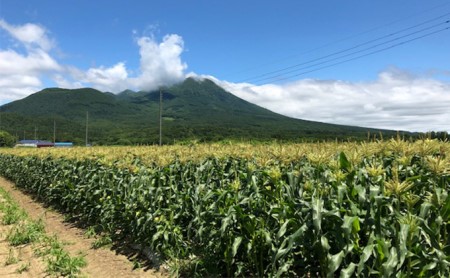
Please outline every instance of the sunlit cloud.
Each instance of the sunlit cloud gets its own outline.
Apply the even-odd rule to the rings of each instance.
[[[164,85],[170,85],[184,80],[187,64],[180,59],[184,49],[184,42],[181,36],[174,34],[165,35],[160,41],[147,30],[145,35],[138,37],[137,30],[132,31],[139,49],[140,68],[135,70],[127,68],[125,62],[118,62],[112,65],[104,65],[83,69],[57,62],[58,53],[54,54],[55,41],[49,36],[49,31],[40,25],[29,23],[21,25],[13,25],[0,18],[0,31],[4,31],[13,42],[9,48],[0,48],[0,77],[4,80],[14,80],[15,83],[3,81],[0,85],[0,103],[22,98],[43,88],[43,79],[52,80],[56,86],[67,88],[92,87],[99,90],[117,93],[126,89],[145,90],[152,90]]]
[[[218,80],[210,76],[218,84],[237,96],[278,113],[296,118],[323,122],[367,127],[414,131],[450,131],[450,84],[442,81],[418,76],[396,68],[391,68],[380,73],[377,80],[362,82],[349,82],[338,80],[323,80],[305,79],[281,85],[270,84],[258,86],[246,83],[234,83]]]
[[[0,19],[0,30],[6,32],[14,41],[14,45],[19,44],[16,48],[0,48],[0,103],[4,103],[10,101],[22,98],[42,88],[43,83],[41,79],[44,75],[62,70],[61,65],[47,52],[55,46],[53,42],[47,35],[48,31],[44,28],[38,25],[28,23],[24,25],[11,25],[4,20]],[[19,51],[22,47],[25,51]]]
[[[37,48],[48,51],[54,47],[54,42],[48,35],[48,31],[43,27],[36,24],[29,23],[22,25],[13,25],[8,23],[4,20],[0,18],[0,27],[6,31],[14,38],[20,42],[24,44],[24,46],[34,49]]]
[[[130,79],[130,84],[142,90],[150,90],[155,89],[162,85],[168,85],[173,84],[182,80],[185,78],[185,71],[187,68],[187,64],[182,61],[181,57],[184,47],[184,42],[181,36],[174,34],[164,36],[163,40],[159,43],[152,37],[145,36],[137,39],[137,43],[140,48],[140,73],[138,77]]]

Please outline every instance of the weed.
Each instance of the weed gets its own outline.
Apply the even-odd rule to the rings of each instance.
[[[92,226],[91,226],[87,228],[85,233],[84,234],[85,238],[92,238],[96,236],[96,232],[94,227]]]
[[[142,268],[142,263],[139,259],[135,259],[132,261],[133,265],[133,270],[136,269]]]
[[[48,237],[45,233],[45,228],[42,219],[35,221],[28,219],[26,212],[17,205],[11,198],[7,192],[0,188],[0,209],[3,213],[1,222],[6,225],[15,224],[8,233],[6,238],[12,246],[17,246],[32,243],[36,243],[34,249],[35,254],[40,257],[44,257],[47,263],[47,272],[56,276],[63,276],[74,277],[80,273],[80,268],[86,266],[85,255],[80,254],[79,256],[71,257],[68,252],[63,249],[64,243],[60,242],[56,235]],[[16,256],[13,248],[11,248],[5,262],[5,266],[15,264],[19,262],[20,254]],[[29,270],[31,265],[29,261],[20,265],[16,271],[20,274]]]
[[[30,243],[35,242],[43,236],[44,232],[44,225],[42,219],[37,220],[39,221],[24,221],[17,224],[10,232],[7,236],[7,240],[9,241],[12,246],[16,246]]]
[[[9,251],[9,252],[4,265],[6,266],[18,263],[19,262],[19,258],[15,256],[14,251],[14,250],[10,248]]]
[[[36,255],[41,257],[46,256],[50,254],[52,250],[57,249],[62,249],[63,247],[62,243],[59,242],[57,236],[55,235],[51,237],[47,236],[44,237],[41,242],[42,244],[40,248],[36,248],[35,251],[35,253]]]
[[[83,255],[71,257],[68,252],[64,250],[59,248],[54,248],[56,249],[52,249],[47,260],[47,271],[51,274],[58,274],[62,276],[74,277],[76,274],[80,273],[80,268],[85,267],[87,264],[85,259]]]
[[[2,223],[6,225],[16,224],[20,221],[25,219],[26,215],[26,213],[20,208],[17,205],[13,204],[9,204],[4,207],[4,214],[2,218]]]
[[[110,246],[112,244],[112,240],[110,236],[104,235],[97,239],[92,243],[92,247],[95,249],[102,248],[100,247]]]
[[[24,272],[27,272],[29,270],[30,266],[30,262],[26,263],[24,263],[20,265],[18,269],[15,271],[20,274]]]

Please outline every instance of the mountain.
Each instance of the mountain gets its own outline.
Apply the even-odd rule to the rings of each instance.
[[[70,89],[50,88],[33,94],[21,100],[15,101],[0,107],[2,118],[1,128],[21,138],[31,139],[35,136],[39,139],[53,140],[54,125],[56,125],[56,139],[60,141],[72,141],[82,145],[85,139],[87,111],[89,141],[98,144],[148,144],[157,143],[159,139],[159,108],[160,90],[148,92],[143,91],[137,92],[126,90],[116,95],[102,92],[89,88],[69,90]],[[380,130],[330,124],[301,120],[280,115],[241,99],[226,91],[210,80],[198,80],[190,78],[174,86],[161,88],[163,99],[163,141],[167,143],[195,139],[206,141],[213,141],[225,139],[269,140],[274,139],[292,140],[309,139],[362,138],[367,136],[367,131],[378,133]],[[393,135],[393,131],[382,131],[388,135]]]

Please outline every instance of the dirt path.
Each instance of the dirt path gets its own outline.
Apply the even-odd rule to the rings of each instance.
[[[91,247],[94,239],[87,239],[84,235],[84,230],[78,228],[69,223],[65,222],[63,216],[56,212],[47,209],[40,204],[32,200],[32,198],[15,188],[13,184],[5,179],[0,177],[0,186],[5,189],[18,204],[21,207],[25,210],[32,219],[42,218],[44,220],[47,234],[51,235],[56,234],[61,242],[67,242],[65,249],[73,255],[84,254],[88,265],[82,270],[84,275],[88,277],[162,277],[167,276],[152,269],[146,269],[140,268],[133,271],[133,264],[124,254],[119,254],[112,250],[106,248],[94,249]],[[35,266],[36,269],[16,277],[44,277],[47,275],[43,271],[42,266],[33,259],[30,262],[30,269]],[[13,277],[10,269],[4,265],[4,260],[0,262],[0,277]],[[9,248],[6,242],[2,241],[0,244],[0,256],[6,258],[9,252]],[[25,248],[22,252],[32,252]]]

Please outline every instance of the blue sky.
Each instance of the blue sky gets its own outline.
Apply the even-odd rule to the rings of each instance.
[[[74,87],[90,86],[105,91],[119,92],[124,89],[153,89],[161,85],[177,82],[187,76],[203,76],[211,78],[238,96],[288,116],[336,123],[411,130],[450,130],[450,115],[444,105],[450,106],[449,86],[450,74],[450,29],[366,57],[297,76],[292,76],[321,66],[291,72],[268,73],[331,55],[335,53],[384,36],[392,42],[373,49],[378,49],[418,36],[449,27],[450,1],[439,0],[323,1],[128,1],[40,1],[0,0],[0,58],[0,79],[0,103],[16,100],[47,86]],[[343,101],[341,109],[352,112],[342,113],[336,110],[336,101]],[[263,75],[280,77],[260,80],[252,77]],[[424,102],[429,104],[427,112],[419,105]],[[400,36],[414,32],[418,33],[400,40]],[[347,58],[352,58],[370,51],[362,51]],[[16,71],[7,69],[17,65]],[[412,29],[397,34],[408,27]]]

